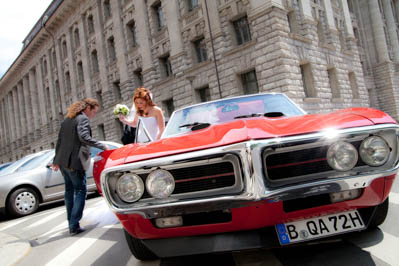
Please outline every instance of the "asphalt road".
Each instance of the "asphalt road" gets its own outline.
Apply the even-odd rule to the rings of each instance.
[[[175,266],[198,265],[238,266],[289,265],[367,265],[399,265],[399,228],[396,223],[399,216],[399,179],[396,179],[390,198],[389,213],[388,217],[384,224],[378,229],[371,231],[345,235],[341,240],[314,245],[308,245],[267,250],[259,250],[211,255],[191,256],[165,259],[147,262],[137,261],[131,254],[126,243],[121,225],[109,209],[101,197],[90,197],[87,202],[81,224],[88,230],[77,236],[69,237],[65,209],[62,202],[41,207],[38,213],[30,216],[18,219],[10,219],[0,215],[0,232],[18,237],[29,241],[32,247],[17,265],[95,265],[102,266],[115,265]]]

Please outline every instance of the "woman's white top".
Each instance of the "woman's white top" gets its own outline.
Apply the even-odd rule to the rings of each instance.
[[[159,130],[157,121],[156,117],[145,117],[139,116],[139,123],[137,129],[138,130],[137,137],[137,142],[141,143],[150,142],[156,140]]]

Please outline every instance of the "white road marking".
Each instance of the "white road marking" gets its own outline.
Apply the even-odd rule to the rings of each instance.
[[[390,265],[399,265],[399,254],[397,246],[399,242],[399,238],[383,231],[380,231],[383,235],[381,242],[375,242],[375,234],[372,232],[363,232],[363,234],[358,237],[350,240],[363,250],[368,252],[372,255],[376,257]]]
[[[49,215],[26,227],[23,229],[32,229],[32,228],[43,224],[61,215],[65,214],[66,211],[64,210],[60,210],[59,212],[55,212]]]
[[[74,261],[84,254],[86,250],[90,248],[96,241],[100,241],[101,236],[107,232],[110,228],[95,228],[85,234],[86,235],[79,236],[80,238],[70,246],[60,253],[52,260],[45,265],[52,265],[56,266],[65,265],[72,265]]]
[[[399,193],[391,192],[389,195],[389,202],[394,204],[398,204],[399,206]]]

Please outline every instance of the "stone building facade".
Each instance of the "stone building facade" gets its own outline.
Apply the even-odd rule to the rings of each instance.
[[[190,104],[232,96],[261,92],[284,92],[309,113],[326,112],[353,106],[374,107],[384,110],[398,120],[399,93],[398,66],[399,58],[398,29],[399,0],[154,0],[54,0],[26,38],[22,52],[0,81],[0,163],[18,159],[27,154],[54,147],[60,124],[71,103],[84,97],[98,98],[102,109],[91,122],[94,138],[119,141],[122,133],[122,126],[111,112],[117,103],[131,104],[131,98],[136,87],[145,86],[153,92],[155,102],[164,109],[167,118],[173,110]]]

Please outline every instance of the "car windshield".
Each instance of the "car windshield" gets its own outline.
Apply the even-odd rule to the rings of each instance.
[[[34,159],[29,160],[20,166],[16,171],[17,172],[21,172],[34,169],[38,167],[46,166],[49,160],[49,159],[53,157],[55,153],[54,150],[52,150],[41,155],[33,158]]]
[[[243,116],[250,116],[254,114],[262,115],[266,113],[280,112],[286,117],[299,115],[303,115],[304,111],[297,106],[283,94],[255,94],[257,95],[252,95],[220,100],[201,104],[185,108],[174,112],[170,119],[164,132],[163,137],[167,137],[189,131],[191,129],[187,125],[202,123],[217,124],[232,121]]]

